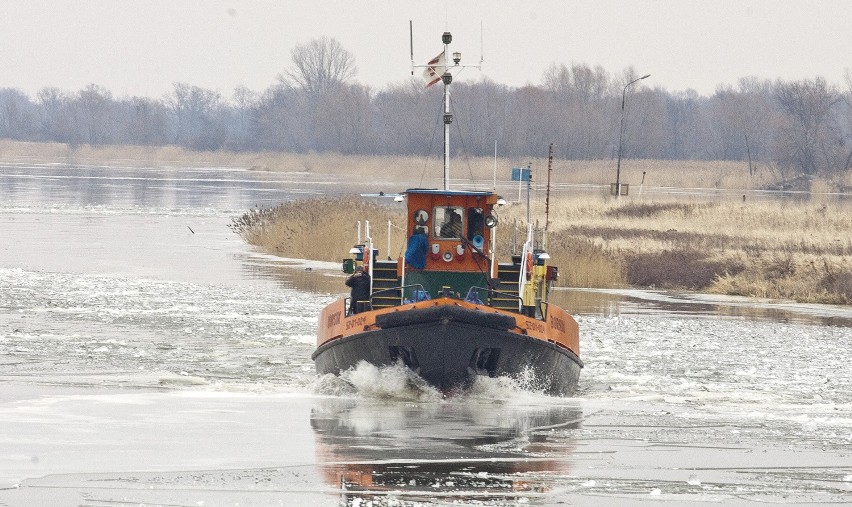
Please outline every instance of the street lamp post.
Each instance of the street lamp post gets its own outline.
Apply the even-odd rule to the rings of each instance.
[[[622,96],[621,109],[620,131],[617,164],[617,172],[615,188],[615,194],[616,198],[621,195],[620,184],[620,164],[622,156],[622,147],[624,128],[625,107],[626,93],[627,90],[630,86],[639,81],[650,77],[650,73],[635,79],[626,84],[623,88]]]

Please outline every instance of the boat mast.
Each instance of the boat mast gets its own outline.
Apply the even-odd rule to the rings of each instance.
[[[452,41],[452,35],[449,31],[442,33],[443,52],[439,58],[424,66],[414,65],[413,46],[413,26],[410,20],[409,24],[411,41],[410,45],[412,62],[412,76],[414,67],[424,67],[428,70],[425,74],[431,81],[439,69],[443,72],[440,78],[444,85],[443,103],[444,107],[443,113],[444,133],[444,190],[450,190],[449,161],[450,155],[449,140],[450,136],[449,127],[453,120],[453,116],[450,110],[450,97],[449,86],[452,82],[453,76],[450,72],[451,68],[460,70],[466,67],[481,69],[483,62],[482,55],[478,65],[460,65],[461,53],[457,51],[449,54],[449,46]]]
[[[444,190],[449,190],[449,158],[450,154],[449,147],[449,127],[454,117],[450,111],[450,101],[449,86],[452,82],[452,74],[446,69],[441,78],[444,85],[444,94],[443,98],[444,106],[443,118],[444,130]],[[452,41],[452,36],[450,32],[444,32],[442,35],[442,41],[444,45],[444,59],[447,60],[449,55],[449,45]],[[455,60],[457,66],[460,58]]]

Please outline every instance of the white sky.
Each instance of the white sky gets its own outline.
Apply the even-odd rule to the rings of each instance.
[[[415,63],[422,63],[441,51],[440,34],[448,29],[455,35],[451,50],[463,52],[463,63],[476,63],[480,53],[480,23],[483,28],[485,70],[466,69],[459,79],[477,80],[481,75],[511,86],[540,83],[544,71],[552,63],[600,65],[613,75],[632,65],[639,74],[652,74],[643,84],[675,91],[693,89],[704,95],[712,94],[718,84],[735,84],[741,76],[793,80],[821,76],[842,87],[844,71],[852,66],[852,1],[747,0],[519,1],[444,1],[297,0],[277,1],[83,0],[0,0],[0,87],[17,87],[32,96],[42,87],[55,86],[65,91],[77,91],[91,83],[105,87],[117,97],[132,95],[162,97],[177,81],[217,90],[228,98],[238,84],[260,93],[290,64],[290,48],[323,35],[334,37],[357,58],[357,81],[379,89],[410,77],[409,20],[414,22]]]

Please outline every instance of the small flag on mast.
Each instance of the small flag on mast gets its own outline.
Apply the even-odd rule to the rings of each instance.
[[[442,76],[447,70],[445,54],[443,51],[428,62],[423,74],[424,78],[427,82],[426,86],[427,88],[440,81]]]

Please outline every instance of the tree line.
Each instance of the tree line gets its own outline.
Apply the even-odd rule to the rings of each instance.
[[[688,160],[733,160],[772,164],[786,174],[828,174],[848,171],[852,162],[852,75],[847,71],[846,83],[839,87],[819,77],[797,81],[742,79],[735,85],[720,87],[709,97],[692,91],[672,92],[638,84],[626,87],[637,75],[632,67],[614,75],[599,66],[554,64],[544,71],[540,83],[514,88],[485,79],[472,81],[456,80],[451,86],[451,108],[455,116],[451,131],[453,152],[490,157],[496,144],[500,155],[519,158],[538,156],[553,142],[558,157],[571,160],[615,158],[623,120],[622,151],[625,158]],[[47,86],[32,97],[15,88],[0,89],[0,138],[24,141],[60,142],[74,146],[84,144],[177,145],[194,150],[319,152],[366,155],[429,155],[442,152],[442,84],[426,88],[423,81],[415,78],[377,90],[357,82],[354,56],[332,38],[318,38],[291,50],[291,65],[268,89],[258,92],[239,86],[228,98],[216,91],[178,82],[162,98],[114,97],[108,89],[92,84],[74,93]]]

